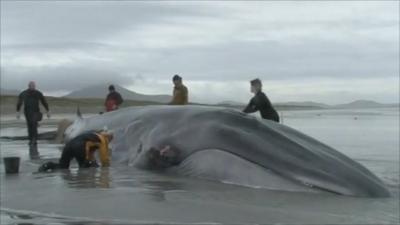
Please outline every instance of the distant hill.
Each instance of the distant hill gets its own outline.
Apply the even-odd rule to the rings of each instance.
[[[69,98],[57,97],[45,96],[49,106],[52,113],[56,113],[70,114],[75,115],[78,105],[82,114],[104,112],[104,99],[86,98]],[[0,98],[1,105],[0,110],[0,115],[10,114],[14,114],[17,100],[18,96],[13,96],[1,95]],[[163,103],[150,102],[129,100],[128,99],[124,101],[122,108],[123,107],[138,106],[155,105],[159,105]],[[42,111],[44,111],[42,105],[40,105]]]
[[[374,101],[366,100],[358,100],[345,104],[331,105],[315,102],[310,101],[298,102],[287,102],[273,103],[274,107],[279,110],[292,109],[345,109],[374,108],[397,107],[399,107],[399,104],[387,104],[379,103]],[[246,104],[238,102],[232,101],[224,101],[217,104],[221,106],[237,108],[243,108]]]
[[[277,103],[274,105],[281,106],[289,106],[304,107],[319,108],[321,109],[326,108],[330,108],[331,106],[326,104],[315,102],[309,101],[305,101],[303,102],[289,102]]]
[[[309,101],[304,101],[306,102],[285,102],[273,103],[274,106],[279,107],[285,107],[289,106],[299,108],[305,107],[310,108],[327,108],[332,107],[326,104]],[[216,105],[227,106],[245,106],[249,103],[244,103],[233,101],[224,101],[219,103]]]
[[[13,96],[17,96],[19,95],[21,91],[17,90],[7,89],[2,89],[4,88],[0,89],[0,94],[3,95]]]
[[[223,101],[221,102],[220,102],[216,105],[225,106],[245,106],[246,104],[247,103],[243,103],[235,101]]]
[[[134,92],[122,87],[118,85],[114,85],[117,91],[121,94],[123,98],[127,100],[144,101],[149,102],[166,103],[170,101],[172,97],[173,96],[165,95],[146,95]],[[108,85],[104,84],[103,85],[99,85],[91,86],[75,91],[74,91],[63,97],[70,98],[96,98],[105,99],[108,93]]]
[[[367,100],[358,100],[345,104],[339,104],[332,107],[337,108],[376,108],[393,107],[397,107],[400,105],[398,104],[384,104],[373,101]]]

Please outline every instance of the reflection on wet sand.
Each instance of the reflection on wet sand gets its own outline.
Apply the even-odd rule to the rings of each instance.
[[[171,191],[184,190],[184,185],[178,182],[164,180],[160,180],[156,178],[152,180],[145,179],[141,179],[140,176],[136,177],[135,176],[127,178],[124,176],[127,172],[113,175],[113,172],[118,172],[112,168],[100,167],[102,168],[88,168],[61,170],[59,174],[62,179],[70,188],[85,189],[92,189],[104,188],[108,189],[115,188],[144,189],[143,194],[147,195],[151,200],[159,202],[166,200],[165,192]]]
[[[40,158],[40,156],[37,145],[30,145],[29,148],[29,155],[31,160],[38,159]]]
[[[61,176],[68,185],[73,188],[111,188],[111,178],[109,168],[87,168],[83,169],[79,169],[75,171],[68,170],[64,170],[61,172]]]

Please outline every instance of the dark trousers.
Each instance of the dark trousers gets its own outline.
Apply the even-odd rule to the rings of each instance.
[[[25,116],[28,129],[28,132],[29,144],[36,144],[37,139],[38,135],[38,121],[35,119],[34,114],[35,113],[25,112]]]
[[[71,160],[75,158],[79,165],[79,167],[87,167],[86,164],[87,160],[86,159],[85,144],[87,143],[83,140],[74,140],[73,138],[73,140],[66,144],[62,152],[61,158],[60,158],[59,162],[60,168],[64,169],[69,168]]]

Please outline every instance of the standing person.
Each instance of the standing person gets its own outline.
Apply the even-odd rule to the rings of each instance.
[[[50,118],[50,113],[48,104],[42,93],[36,89],[36,85],[34,81],[30,81],[28,85],[28,89],[19,94],[16,110],[17,112],[17,119],[21,118],[20,117],[20,109],[23,103],[24,105],[24,113],[28,129],[29,145],[36,145],[37,143],[38,132],[37,127],[38,127],[38,123],[42,118],[42,114],[39,107],[39,100],[47,111],[47,117]]]
[[[275,109],[274,109],[267,96],[262,91],[262,84],[261,80],[257,79],[253,79],[255,80],[250,81],[251,87],[251,92],[254,93],[254,97],[252,98],[247,106],[243,111],[245,113],[252,113],[258,111],[260,111],[261,116],[263,119],[272,120],[278,122],[279,122],[279,116]]]
[[[71,161],[75,158],[80,168],[98,167],[94,154],[97,149],[98,153],[101,163],[102,167],[109,167],[110,165],[109,142],[111,142],[113,138],[113,134],[111,132],[99,131],[90,131],[79,135],[72,139],[65,145],[58,163],[50,162],[45,163],[39,167],[39,172],[44,172],[49,170],[62,169],[68,169]]]
[[[174,86],[173,93],[173,97],[170,103],[168,104],[173,105],[184,105],[188,104],[188,90],[186,86],[182,84],[182,76],[181,78],[178,74],[174,75],[172,81],[173,79]]]
[[[122,103],[123,103],[123,99],[120,94],[120,93],[116,91],[114,85],[110,85],[108,89],[109,91],[109,93],[106,98],[105,103],[105,108],[106,112],[117,110]]]

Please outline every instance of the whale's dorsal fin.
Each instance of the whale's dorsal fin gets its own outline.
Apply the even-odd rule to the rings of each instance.
[[[77,117],[78,119],[82,119],[82,116],[79,105],[77,107]]]

